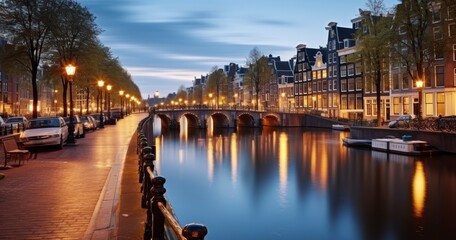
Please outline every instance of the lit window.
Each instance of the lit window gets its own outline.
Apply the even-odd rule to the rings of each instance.
[[[431,93],[426,93],[425,96],[425,112],[426,116],[430,116],[434,115],[433,112],[433,94]]]
[[[441,21],[441,13],[440,9],[435,9],[433,12],[433,22],[436,23]]]
[[[444,116],[445,114],[445,94],[441,92],[439,93],[437,93],[437,115],[441,115]]]

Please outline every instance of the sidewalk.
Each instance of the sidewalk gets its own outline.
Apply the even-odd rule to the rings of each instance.
[[[39,153],[37,159],[31,159],[22,166],[6,170],[0,170],[0,175],[6,175],[0,182],[0,239],[142,239],[145,219],[145,210],[140,208],[140,186],[137,175],[136,136],[135,131],[140,120],[148,115],[144,113],[131,115],[119,121],[117,125],[110,125],[101,130],[87,133],[85,138],[77,139],[77,146],[64,146],[64,150],[49,150]]]

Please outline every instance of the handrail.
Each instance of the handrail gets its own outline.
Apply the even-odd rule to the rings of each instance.
[[[141,207],[147,209],[144,235],[144,239],[165,240],[165,222],[167,222],[172,231],[179,240],[203,240],[207,233],[207,229],[204,225],[196,223],[192,223],[185,225],[183,229],[172,212],[167,206],[167,201],[163,194],[167,191],[164,186],[166,179],[158,175],[154,172],[155,146],[149,146],[147,138],[143,132],[145,120],[144,118],[138,125],[137,138],[137,152],[139,156],[138,163],[138,168],[139,182],[143,184],[141,186],[142,196]]]

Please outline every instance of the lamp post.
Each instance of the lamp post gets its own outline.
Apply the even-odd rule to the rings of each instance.
[[[99,80],[98,83],[99,90],[100,102],[100,107],[99,126],[100,128],[104,128],[103,112],[103,97],[102,90],[104,85],[104,81],[103,80]]]
[[[126,99],[125,104],[126,112],[125,110],[127,116],[129,113],[129,108],[128,101],[129,103],[130,94],[126,94]]]
[[[416,82],[416,86],[418,90],[418,120],[421,121],[422,119],[422,98],[423,92],[422,94],[423,88],[423,84],[424,84],[422,80],[417,80]]]
[[[109,84],[106,86],[107,90],[107,103],[108,119],[108,123],[111,123],[110,104],[111,106],[110,97],[110,92],[112,88],[112,85]]]
[[[67,75],[68,76],[67,81],[69,82],[70,100],[70,110],[69,123],[69,127],[68,129],[69,133],[66,143],[67,141],[67,145],[74,145],[76,142],[74,134],[74,124],[73,120],[74,116],[73,104],[72,93],[72,85],[73,77],[75,73],[76,69],[76,67],[70,64],[65,67]]]
[[[121,119],[123,119],[123,99],[124,91],[122,90],[119,91],[120,99],[121,103],[119,104],[121,105],[120,109]]]
[[[213,105],[212,98],[213,94],[211,93],[209,93],[209,95],[211,107],[212,109]]]

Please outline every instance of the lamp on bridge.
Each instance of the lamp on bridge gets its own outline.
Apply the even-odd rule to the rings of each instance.
[[[99,80],[98,83],[99,90],[100,108],[99,125],[100,128],[104,128],[104,124],[103,109],[103,96],[102,92],[104,84],[104,82],[103,80]]]

